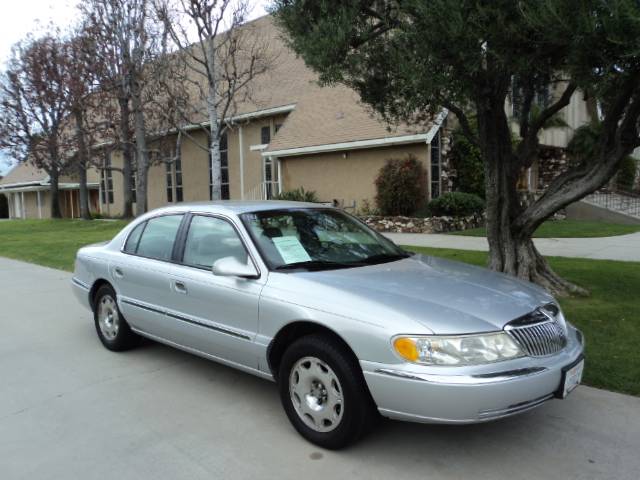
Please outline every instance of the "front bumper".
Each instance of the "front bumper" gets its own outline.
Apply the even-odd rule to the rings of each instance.
[[[529,410],[552,398],[560,386],[563,367],[575,362],[583,353],[582,334],[568,324],[568,344],[562,351],[549,357],[526,357],[496,364],[473,367],[429,367],[406,363],[398,364],[383,364],[365,361],[360,362],[370,391],[382,415],[396,419],[428,423],[476,423],[505,417]]]

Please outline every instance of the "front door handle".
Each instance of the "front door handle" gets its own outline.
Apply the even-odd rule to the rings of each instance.
[[[175,282],[174,283],[174,287],[177,293],[187,294],[187,290],[186,286],[183,282],[177,281]]]

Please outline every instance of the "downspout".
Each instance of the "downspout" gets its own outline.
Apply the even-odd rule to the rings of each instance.
[[[241,198],[243,201],[245,197],[244,180],[244,151],[243,132],[243,128],[241,123],[239,129],[239,150],[240,172],[240,182]]]

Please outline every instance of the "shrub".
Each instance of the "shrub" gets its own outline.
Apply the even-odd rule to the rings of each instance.
[[[411,155],[404,159],[389,160],[380,170],[375,183],[377,191],[376,202],[381,215],[398,215],[409,216],[419,209],[424,203],[426,195],[426,172],[423,166],[414,156]]]
[[[484,166],[481,153],[479,147],[470,142],[461,131],[460,129],[456,129],[452,133],[451,139],[452,143],[451,149],[448,155],[452,166],[456,170],[456,175],[453,179],[453,188],[457,191],[472,193],[484,198],[485,194],[484,175]]]
[[[307,202],[317,203],[318,199],[315,191],[306,191],[303,186],[293,190],[286,191],[274,196],[274,199],[281,200]]]
[[[432,216],[448,216],[459,217],[480,214],[484,211],[485,205],[484,200],[477,195],[459,192],[446,193],[430,202],[427,207],[428,213]]]
[[[637,168],[636,161],[632,156],[627,156],[622,161],[615,179],[616,188],[625,191],[632,191],[634,186],[637,173]]]

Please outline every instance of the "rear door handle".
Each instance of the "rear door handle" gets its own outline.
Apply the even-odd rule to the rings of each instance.
[[[114,270],[114,275],[118,278],[122,278],[124,275],[123,271],[118,267],[115,267]]]
[[[186,285],[183,282],[177,281],[175,282],[174,283],[174,287],[177,293],[187,294],[187,289]]]

